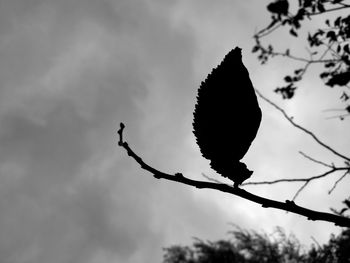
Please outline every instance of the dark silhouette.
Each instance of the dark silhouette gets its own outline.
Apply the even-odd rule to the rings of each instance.
[[[278,0],[274,2],[272,2],[269,4],[268,4],[267,8],[271,13],[276,14],[280,17],[280,16],[285,15],[285,16],[288,15],[289,4],[287,0]]]
[[[164,248],[163,263],[210,263],[214,262],[227,263],[256,263],[265,262],[284,263],[288,262],[309,263],[346,263],[350,262],[350,229],[345,229],[337,236],[332,235],[329,241],[325,245],[320,245],[317,241],[309,248],[304,247],[293,234],[287,235],[282,228],[276,228],[273,234],[261,233],[237,228],[232,231],[229,231],[230,239],[223,239],[216,241],[204,241],[198,238],[194,239],[193,243],[189,246],[175,245]]]
[[[309,257],[304,251],[299,241],[292,234],[287,235],[282,228],[276,228],[274,232],[268,235],[267,233],[259,233],[255,231],[250,231],[236,227],[233,230],[228,232],[229,238],[222,239],[217,241],[204,241],[198,238],[194,239],[193,243],[189,246],[174,245],[166,248],[164,248],[163,263],[252,263],[261,263],[265,262],[272,263],[284,263],[288,262],[309,263],[315,263],[319,261],[312,261],[313,258]]]
[[[244,157],[256,135],[261,121],[261,111],[258,104],[256,95],[247,70],[242,62],[241,49],[237,47],[229,52],[219,66],[212,70],[205,81],[201,85],[198,91],[197,102],[194,113],[193,131],[202,154],[206,158],[210,160],[211,167],[217,172],[233,181],[235,186],[237,186],[250,177],[253,172],[247,169],[246,165],[239,161]]]
[[[255,184],[273,184],[283,182],[304,182],[292,200],[279,201],[259,196],[238,187],[242,182],[251,176],[252,172],[248,170],[245,164],[240,161],[246,153],[256,135],[261,119],[261,111],[258,104],[254,89],[250,80],[249,75],[241,60],[241,50],[237,48],[227,54],[222,63],[216,68],[212,72],[202,84],[198,93],[198,101],[194,114],[194,131],[199,146],[204,157],[210,159],[212,168],[222,175],[234,181],[234,187],[225,183],[193,180],[180,173],[170,174],[158,170],[144,162],[129,146],[123,138],[124,124],[120,124],[118,145],[125,149],[128,155],[132,158],[145,170],[149,172],[157,179],[163,179],[192,186],[201,189],[211,189],[235,195],[259,204],[266,208],[270,207],[287,211],[304,216],[309,220],[319,220],[332,222],[336,225],[350,227],[350,219],[334,209],[334,214],[313,210],[300,206],[294,202],[299,193],[313,180],[321,178],[338,171],[344,172],[342,176],[336,181],[330,191],[334,190],[336,186],[349,172],[349,166],[350,158],[336,151],[323,142],[313,133],[296,123],[285,111],[269,100],[256,90],[257,94],[264,100],[279,110],[292,125],[312,137],[315,142],[345,161],[345,166],[337,166],[325,163],[303,154],[307,158],[330,169],[320,175],[303,178],[284,178],[272,181],[242,183],[242,185]]]
[[[343,215],[343,211],[339,212],[334,210],[334,214],[313,210],[300,206],[294,202],[296,197],[310,182],[339,171],[344,172],[341,178],[336,181],[330,191],[334,190],[336,186],[349,172],[349,166],[350,158],[336,151],[323,142],[313,133],[298,124],[282,109],[262,95],[258,90],[254,90],[247,71],[242,63],[240,49],[236,48],[227,54],[222,63],[216,68],[212,72],[202,84],[199,90],[198,99],[194,115],[194,132],[204,157],[209,159],[213,168],[223,175],[234,181],[234,186],[219,182],[201,181],[191,179],[178,172],[171,174],[160,171],[146,163],[140,156],[135,153],[123,138],[124,124],[120,123],[118,144],[126,150],[127,154],[137,162],[144,170],[149,172],[157,179],[163,179],[187,185],[201,189],[211,189],[231,194],[262,205],[265,208],[275,208],[304,216],[309,220],[320,220],[334,223],[339,226],[350,227],[350,218]],[[320,175],[303,178],[284,178],[272,181],[242,183],[242,185],[255,184],[273,184],[283,182],[304,182],[292,200],[279,201],[259,196],[238,187],[242,182],[251,176],[252,172],[247,169],[245,164],[239,162],[248,150],[252,141],[255,137],[261,120],[261,111],[258,105],[255,91],[264,100],[279,110],[292,125],[312,137],[315,142],[345,161],[345,166],[337,166],[325,163],[303,154],[307,158],[330,169]]]
[[[348,107],[350,96],[349,92],[350,76],[350,17],[348,10],[350,7],[349,1],[337,0],[328,1],[318,0],[307,0],[289,1],[295,5],[289,11],[289,4],[288,0],[274,0],[266,6],[272,20],[263,28],[254,34],[255,44],[252,51],[256,53],[259,61],[264,64],[270,59],[278,57],[283,57],[298,63],[292,71],[283,78],[284,84],[275,88],[275,92],[281,95],[283,99],[292,99],[295,95],[297,90],[303,86],[301,82],[304,78],[311,67],[315,65],[323,65],[316,68],[324,85],[331,88],[335,87],[334,91],[340,94],[339,99],[344,105],[344,111]],[[269,39],[269,36],[278,34],[281,30],[284,31],[288,30],[291,36],[300,39],[300,45],[306,48],[308,55],[296,49],[297,44],[291,45],[287,40],[285,46],[281,45],[280,41]],[[309,23],[316,16],[318,17],[323,16],[323,22],[318,18],[318,26],[310,31],[307,27],[301,30],[305,24]],[[350,115],[342,114],[337,117],[341,120]],[[315,75],[315,70],[311,74]],[[333,14],[331,17],[327,14]]]

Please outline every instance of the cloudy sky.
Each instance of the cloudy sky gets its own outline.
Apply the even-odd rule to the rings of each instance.
[[[305,80],[296,99],[285,102],[272,92],[288,70],[287,62],[277,59],[263,68],[250,51],[253,44],[252,35],[270,20],[265,8],[268,1],[200,0],[0,0],[0,261],[6,263],[111,263],[161,262],[162,248],[174,244],[189,244],[194,236],[213,240],[225,237],[231,223],[250,229],[272,231],[275,226],[281,226],[293,233],[306,244],[310,244],[313,237],[321,243],[326,241],[331,233],[337,233],[340,229],[323,222],[310,222],[299,216],[261,207],[240,198],[207,190],[199,190],[165,181],[156,180],[144,171],[117,146],[117,128],[122,120],[126,125],[125,136],[130,145],[152,166],[169,173],[182,172],[191,178],[202,179],[201,172],[218,178],[201,156],[191,131],[191,124],[196,92],[200,83],[229,50],[236,46],[243,47],[243,58],[255,86],[286,109],[299,122],[314,131],[337,150],[349,154],[349,142],[343,139],[350,127],[348,122],[326,121],[322,110],[333,107],[338,95],[323,86],[316,77]],[[257,137],[245,159],[249,168],[254,170],[254,180],[312,176],[323,172],[324,168],[306,160],[296,152],[301,150],[322,160],[338,161],[302,133],[294,129],[270,106],[260,100],[264,119]],[[325,211],[331,206],[337,207],[346,196],[348,179],[330,197],[327,193],[334,179],[314,183],[300,195],[299,204]],[[292,197],[297,186],[282,185],[246,188],[252,192],[283,201]],[[274,38],[284,44],[285,35]],[[294,46],[298,50],[304,50],[304,46]]]

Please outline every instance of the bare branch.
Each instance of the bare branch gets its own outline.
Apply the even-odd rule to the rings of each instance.
[[[219,180],[216,179],[209,176],[204,173],[202,173],[202,176],[208,180],[212,182],[223,184],[225,184]]]
[[[328,9],[323,12],[317,12],[309,14],[311,16],[313,16],[327,13],[328,12],[338,11],[344,9],[346,9],[350,7],[350,5],[345,4],[341,4],[344,6],[340,7],[339,7]],[[340,4],[339,2],[338,4]]]
[[[255,38],[261,38],[267,35],[268,35],[277,29],[281,26],[282,26],[282,23],[281,22],[277,24],[272,27],[266,27],[261,30],[254,35]]]
[[[329,190],[328,194],[331,194],[336,187],[338,183],[344,179],[347,174],[349,174],[349,170],[347,171],[334,183],[333,187]]]
[[[327,120],[336,118],[340,118],[342,120],[346,117],[350,115],[350,113],[346,113],[348,114],[339,115],[325,118],[327,119]]]
[[[284,52],[271,52],[270,54],[274,56],[280,56],[287,57],[293,60],[304,62],[308,64],[318,63],[322,63],[335,62],[339,61],[339,59],[322,59],[324,58],[316,59],[309,59],[301,57],[298,57],[293,55],[287,54]]]
[[[293,197],[293,199],[291,200],[295,201],[297,197],[301,192],[301,191],[305,189],[305,188],[309,183],[311,181],[306,181],[297,191]]]
[[[154,177],[158,179],[164,179],[192,186],[201,189],[211,189],[232,194],[259,204],[266,208],[274,208],[290,212],[304,216],[309,220],[317,221],[316,220],[331,222],[338,226],[345,227],[350,227],[350,218],[340,216],[333,214],[312,210],[296,205],[294,201],[287,200],[284,202],[277,201],[258,196],[244,190],[238,187],[234,187],[224,184],[193,180],[183,176],[180,172],[173,175],[162,172],[148,165],[135,153],[133,151],[123,139],[122,134],[125,126],[122,122],[118,131],[119,137],[118,145],[122,147],[126,150],[128,155],[132,157],[141,167],[143,169],[153,174]]]
[[[306,178],[300,178],[280,179],[271,181],[251,182],[247,182],[241,185],[243,186],[250,185],[259,185],[274,184],[284,182],[304,182],[300,188],[296,192],[292,200],[294,201],[298,196],[306,187],[311,181],[322,178],[337,171],[345,171],[344,176],[335,183],[334,188],[340,180],[349,172],[349,167],[335,167],[334,165],[330,165],[323,162],[315,159],[311,157],[300,151],[299,153],[308,159],[314,162],[329,168],[331,169],[319,175],[314,176]],[[336,155],[348,161],[350,159],[347,157],[342,155],[335,151],[335,150],[319,140],[316,135],[300,125],[295,123],[292,117],[288,116],[286,112],[276,104],[262,95],[257,89],[256,91],[257,95],[281,112],[286,119],[295,127],[301,130],[309,135],[319,144]]]
[[[330,174],[335,173],[333,172],[340,171],[349,170],[349,167],[333,167],[332,169],[319,175],[314,176],[306,178],[297,178],[283,179],[279,179],[271,181],[252,182],[248,182],[241,184],[242,186],[251,185],[263,185],[280,183],[285,182],[285,183],[296,182],[307,182],[307,183],[313,180],[319,179],[325,177]]]
[[[254,35],[254,37],[256,41],[256,46],[258,46],[263,53],[268,54],[273,57],[274,56],[279,56],[286,57],[293,60],[303,62],[306,64],[305,67],[304,72],[306,72],[306,70],[310,64],[324,63],[337,62],[338,62],[342,59],[338,55],[330,46],[334,44],[322,44],[326,46],[326,50],[322,53],[324,54],[320,55],[318,59],[313,59],[312,56],[313,58],[312,54],[309,59],[302,57],[293,55],[288,52],[284,52],[278,51],[269,50],[261,44],[259,39],[263,36]],[[335,55],[339,58],[325,59],[325,57],[329,51],[330,52],[331,50],[334,56]]]
[[[258,96],[281,112],[286,119],[295,127],[301,130],[305,133],[312,137],[315,141],[323,147],[331,152],[337,156],[345,160],[350,161],[350,158],[334,150],[334,149],[327,145],[319,139],[316,136],[316,135],[307,129],[301,126],[294,121],[292,117],[288,116],[286,112],[280,107],[276,104],[262,95],[262,94],[259,90],[255,89],[255,90],[258,95]]]
[[[300,154],[307,159],[318,164],[325,166],[329,168],[334,168],[334,166],[327,164],[321,161],[315,159],[305,154],[304,152],[300,151],[299,150],[299,154]]]

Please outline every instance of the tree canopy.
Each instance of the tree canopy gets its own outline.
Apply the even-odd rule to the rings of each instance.
[[[235,229],[229,232],[229,238],[216,241],[204,241],[195,237],[193,244],[189,246],[176,245],[164,248],[163,263],[212,263],[216,262],[225,263],[261,263],[265,262],[272,263],[345,263],[350,262],[350,229],[345,229],[337,236],[331,236],[330,240],[324,245],[320,245],[315,243],[309,248],[304,247],[294,235],[287,235],[284,230],[280,228],[276,228],[275,232],[271,234],[261,233],[254,231],[249,231],[236,227]]]

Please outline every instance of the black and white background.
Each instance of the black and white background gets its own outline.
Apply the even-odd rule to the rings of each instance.
[[[272,92],[294,65],[281,59],[274,60],[262,67],[252,52],[254,33],[268,23],[270,18],[266,10],[267,1],[200,0],[0,0],[0,262],[9,263],[130,263],[161,262],[163,247],[178,244],[189,244],[194,236],[212,240],[224,238],[232,222],[244,228],[272,232],[275,226],[280,226],[293,233],[306,245],[312,243],[312,236],[321,243],[328,240],[330,233],[336,233],[340,230],[329,223],[308,221],[300,216],[262,207],[237,197],[206,190],[198,190],[182,185],[155,179],[143,170],[117,145],[119,122],[126,123],[125,137],[132,147],[146,162],[159,169],[170,173],[181,172],[192,178],[201,179],[201,172],[219,179],[201,156],[192,133],[192,117],[197,89],[207,75],[233,47],[240,46],[254,86],[285,109],[298,122],[316,133],[340,152],[348,153],[350,146],[347,133],[350,127],[350,121],[326,120],[322,110],[333,107],[339,95],[323,85],[317,75],[310,74],[302,83],[295,99],[285,102]],[[313,176],[323,172],[323,167],[309,161],[297,153],[301,150],[321,160],[330,160],[331,156],[304,134],[290,126],[277,111],[262,101],[263,119],[258,135],[244,160],[254,172],[252,180]],[[310,208],[326,211],[331,207],[337,208],[347,195],[349,180],[345,179],[331,195],[326,195],[334,180],[325,179],[314,183],[299,195],[297,202]],[[291,199],[299,185],[279,184],[274,186],[249,186],[247,190],[268,197],[280,200]],[[272,38],[280,45],[288,46],[304,53],[304,47],[286,34],[277,35]]]

